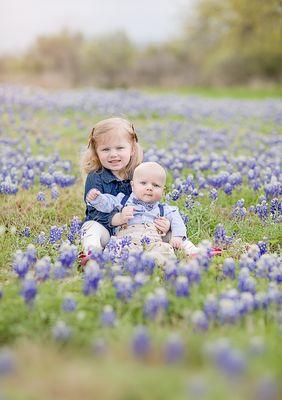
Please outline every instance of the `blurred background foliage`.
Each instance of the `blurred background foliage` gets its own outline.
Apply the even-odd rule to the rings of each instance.
[[[157,86],[170,87],[195,86],[222,86],[241,85],[260,86],[281,84],[282,76],[282,63],[281,27],[282,6],[280,0],[198,0],[193,9],[188,10],[182,21],[178,36],[169,39],[164,43],[141,45],[134,44],[124,32],[117,32],[89,39],[79,33],[65,29],[54,35],[38,37],[27,51],[19,56],[0,56],[0,80],[29,83],[52,87],[75,87],[91,85],[104,88]]]

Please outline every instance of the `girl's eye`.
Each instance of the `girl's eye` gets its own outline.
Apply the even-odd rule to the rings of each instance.
[[[125,148],[121,146],[116,149],[121,150]]]
[[[102,149],[103,152],[109,151],[109,149],[107,148]]]

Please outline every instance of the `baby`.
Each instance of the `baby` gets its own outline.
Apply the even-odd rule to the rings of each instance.
[[[118,225],[115,232],[118,239],[121,239],[126,236],[131,236],[131,241],[130,248],[134,250],[142,250],[145,236],[147,244],[146,251],[161,263],[164,263],[169,258],[175,258],[174,249],[182,249],[186,241],[193,246],[193,244],[187,240],[186,228],[179,212],[178,207],[160,203],[164,190],[166,179],[166,173],[163,167],[155,162],[145,162],[138,165],[134,171],[133,178],[131,182],[132,189],[132,193],[129,197],[120,192],[117,196],[106,194],[102,194],[96,189],[92,189],[87,193],[86,198],[87,203],[102,212],[109,213],[116,207],[120,212],[113,217],[114,221],[114,225]],[[169,243],[162,241],[162,233],[157,229],[153,223],[155,218],[163,216],[170,220],[171,228],[171,238]]]

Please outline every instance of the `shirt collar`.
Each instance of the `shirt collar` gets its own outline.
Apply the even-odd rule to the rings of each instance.
[[[115,181],[118,182],[123,181],[115,176],[111,171],[103,167],[100,173],[102,180],[106,183],[110,183]]]

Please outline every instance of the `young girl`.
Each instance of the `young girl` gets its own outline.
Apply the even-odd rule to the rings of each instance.
[[[130,183],[134,170],[142,161],[143,157],[143,153],[138,141],[134,126],[125,119],[116,117],[103,120],[97,123],[94,127],[89,137],[88,148],[83,157],[82,162],[84,172],[88,174],[86,180],[85,187],[84,200],[86,200],[86,194],[93,188],[97,189],[102,193],[106,193],[114,195],[121,193],[127,195],[131,194],[131,187]],[[113,219],[114,215],[118,213],[117,209],[109,213],[100,212],[87,203],[86,208],[86,218],[82,228],[82,238],[81,240],[83,248],[86,253],[92,248],[98,250],[102,250],[108,242],[113,231],[114,225],[119,225],[117,217]],[[160,217],[155,219],[154,223],[157,228],[164,233],[168,232],[170,225],[169,221],[164,217]]]

